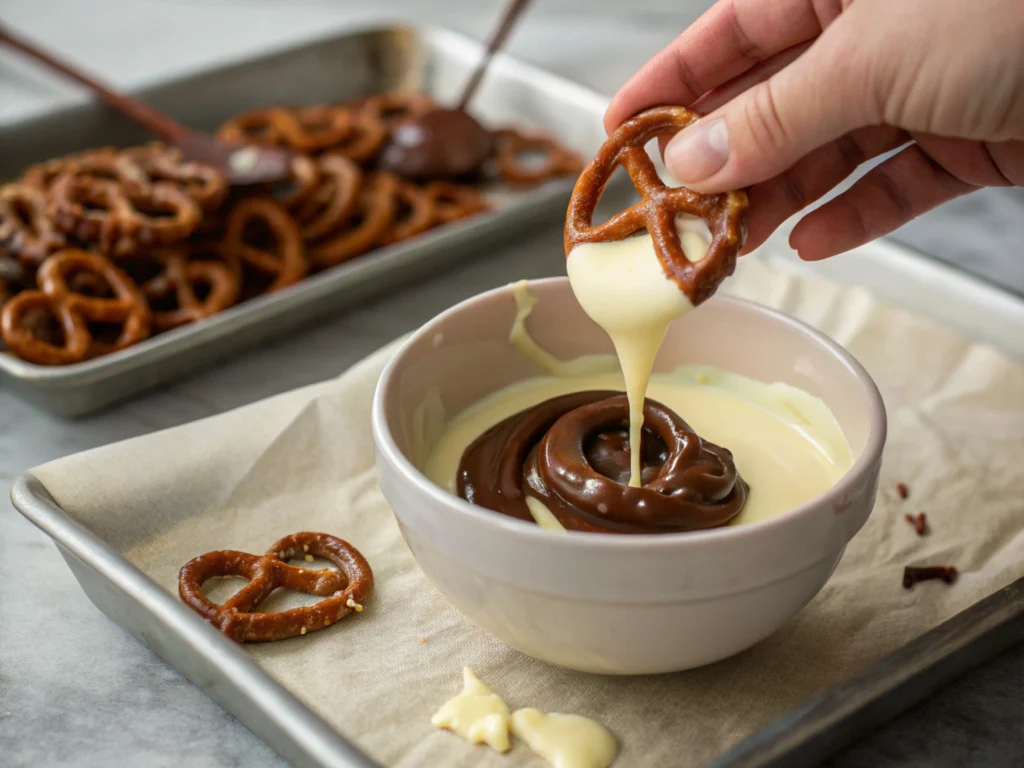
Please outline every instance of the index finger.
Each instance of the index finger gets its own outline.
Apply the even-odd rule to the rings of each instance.
[[[720,0],[669,45],[648,62],[623,86],[610,103],[603,122],[609,134],[625,120],[647,107],[667,104],[689,106],[707,92],[741,74],[758,63],[784,50],[813,38],[838,17],[850,0]]]

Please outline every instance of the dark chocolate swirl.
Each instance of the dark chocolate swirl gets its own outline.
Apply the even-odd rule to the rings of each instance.
[[[499,513],[534,522],[525,499],[530,496],[540,499],[566,529],[621,533],[670,533],[724,526],[743,509],[749,488],[739,475],[730,451],[701,439],[684,420],[663,405],[650,399],[645,401],[641,487],[629,487],[630,463],[628,432],[628,403],[625,395],[609,391],[589,391],[555,397],[508,418],[486,431],[468,447],[461,458],[457,479],[458,494],[466,500]]]

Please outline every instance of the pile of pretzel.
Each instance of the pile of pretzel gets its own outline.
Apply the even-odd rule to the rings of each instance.
[[[277,290],[365,253],[489,209],[478,185],[443,181],[418,184],[373,167],[395,121],[425,112],[433,103],[420,94],[383,94],[347,104],[290,108],[276,107],[238,115],[220,128],[219,137],[227,141],[288,147],[297,153],[288,188],[232,190],[216,169],[186,161],[178,150],[158,144],[122,149],[104,148],[60,158],[27,169],[19,179],[0,187],[0,336],[10,353],[36,364],[63,366],[126,348],[152,335],[209,317],[247,298]],[[579,170],[579,158],[548,139],[505,130],[495,132],[497,180],[522,186]],[[543,153],[545,162],[539,167],[520,162],[522,153]]]

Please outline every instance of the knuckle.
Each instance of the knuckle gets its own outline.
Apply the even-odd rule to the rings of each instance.
[[[790,141],[790,134],[779,110],[777,97],[775,93],[774,77],[757,86],[752,92],[752,98],[746,101],[745,116],[754,143],[759,151],[766,153],[782,153],[787,147]]]

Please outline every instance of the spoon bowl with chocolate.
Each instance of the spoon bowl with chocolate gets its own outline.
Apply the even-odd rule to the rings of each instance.
[[[503,287],[463,302],[426,324],[406,342],[380,378],[372,416],[380,484],[411,550],[430,581],[469,619],[519,651],[561,666],[604,674],[663,673],[705,665],[742,651],[776,631],[818,593],[873,507],[886,425],[884,406],[872,379],[846,351],[813,329],[773,311],[738,299],[715,296],[668,327],[646,390],[635,468],[627,388],[610,338],[585,312],[565,277]]]

